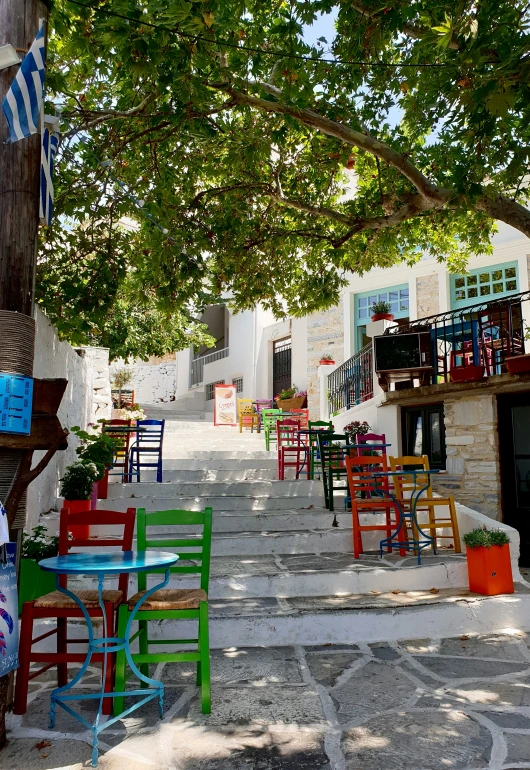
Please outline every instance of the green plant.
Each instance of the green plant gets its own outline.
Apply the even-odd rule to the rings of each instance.
[[[132,370],[123,367],[114,371],[112,383],[114,387],[121,390],[125,386],[130,383],[133,377],[133,373]]]
[[[284,400],[293,398],[296,392],[297,392],[297,388],[295,384],[291,387],[283,390],[276,396],[276,400]]]
[[[467,548],[475,548],[507,545],[511,541],[506,533],[500,529],[489,530],[484,526],[483,528],[478,527],[465,534],[463,537],[464,542]]]
[[[333,357],[332,356],[328,354],[325,354],[320,357],[320,360],[332,361],[333,359]]]
[[[32,530],[31,534],[23,532],[22,550],[21,554],[23,558],[29,558],[38,561],[58,555],[58,550],[59,538],[56,536],[47,536],[46,531],[46,527],[39,525]]]
[[[376,301],[370,308],[372,315],[379,314],[386,314],[390,313],[391,308],[390,304],[386,301]]]
[[[89,462],[78,461],[67,467],[61,481],[60,494],[67,500],[86,500],[90,499],[93,483],[98,480],[100,473],[100,468],[93,463]]]
[[[80,441],[80,445],[76,450],[77,454],[83,462],[90,462],[97,466],[99,475],[98,480],[104,476],[105,467],[111,467],[116,452],[124,441],[120,438],[111,436],[103,432],[91,433],[81,429],[77,426],[73,426],[70,430]]]

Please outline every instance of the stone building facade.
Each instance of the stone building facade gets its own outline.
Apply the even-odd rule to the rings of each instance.
[[[320,413],[320,384],[318,374],[319,362],[322,356],[327,354],[332,356],[336,364],[342,363],[344,359],[344,332],[343,303],[342,298],[338,305],[320,313],[315,313],[307,317],[307,366],[308,388],[308,404],[310,419],[319,419]]]
[[[434,315],[440,312],[439,291],[439,275],[436,273],[416,278],[417,315],[420,318]]]

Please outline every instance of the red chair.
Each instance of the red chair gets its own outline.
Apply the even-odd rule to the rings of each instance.
[[[300,420],[288,419],[277,420],[278,464],[278,476],[280,480],[285,480],[285,467],[295,467],[298,474],[305,460],[306,446],[301,440],[297,432],[300,430]],[[289,461],[289,458],[294,458],[294,461]]]
[[[389,485],[388,478],[381,477],[376,481],[373,474],[377,472],[389,472],[386,455],[381,456],[345,457],[352,512],[353,542],[354,558],[358,559],[363,551],[362,532],[369,531],[384,531],[388,539],[398,527],[400,519],[398,506],[389,496]],[[384,523],[361,524],[359,514],[384,515],[385,519]],[[405,556],[405,550],[400,548],[400,554]],[[390,515],[393,510],[394,518]]]
[[[291,409],[290,412],[294,417],[294,419],[299,419],[301,424],[301,429],[308,429],[309,417],[309,409]]]
[[[88,639],[67,639],[67,619],[83,618],[81,611],[73,600],[58,591],[54,591],[23,605],[19,649],[19,667],[16,678],[14,705],[14,714],[26,713],[29,681],[56,665],[58,687],[68,684],[68,663],[84,663],[86,652],[68,652],[68,644],[87,643]],[[71,514],[68,508],[62,508],[60,516],[59,555],[66,555],[70,550],[88,547],[121,547],[122,551],[131,551],[137,509],[130,508],[125,512],[100,510]],[[103,595],[108,628],[116,635],[116,611],[121,602],[127,600],[128,574],[119,574],[118,590],[104,590]],[[73,525],[86,525],[102,527],[123,527],[122,537],[113,536],[83,540],[70,537]],[[96,588],[76,591],[83,601],[91,617],[102,617]],[[33,620],[57,618],[57,627],[33,639]],[[57,634],[57,652],[36,652],[32,650],[33,645],[54,634]],[[112,692],[116,655],[111,655],[106,673],[105,692]],[[103,705],[103,713],[112,714],[112,699],[106,698]],[[45,664],[38,671],[30,673],[30,664],[36,662]],[[103,653],[92,654],[93,662],[103,662]],[[61,587],[67,587],[67,576],[59,576]]]

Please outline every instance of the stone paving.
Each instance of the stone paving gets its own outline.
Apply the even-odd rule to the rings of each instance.
[[[212,651],[213,714],[202,716],[191,664],[161,664],[156,672],[167,684],[165,718],[160,722],[154,703],[109,728],[101,737],[100,770],[148,770],[440,770],[512,770],[530,767],[530,635],[515,631],[505,635],[464,636],[439,640],[423,639],[389,643],[304,647],[227,649]],[[79,770],[89,765],[90,751],[86,731],[67,714],[59,710],[55,731],[47,730],[50,688],[54,686],[52,672],[32,686],[32,700],[25,718],[9,716],[9,745],[0,755],[0,770]],[[96,687],[98,671],[89,676],[88,687]]]

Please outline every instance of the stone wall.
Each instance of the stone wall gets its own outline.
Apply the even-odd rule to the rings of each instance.
[[[440,312],[439,297],[439,277],[437,273],[425,276],[416,278],[416,293],[417,317],[421,318],[433,315]]]
[[[436,477],[435,489],[441,494],[445,493],[454,495],[457,501],[497,520],[501,520],[501,502],[496,403],[495,394],[473,394],[468,398],[462,395],[444,400],[447,457],[447,475]]]
[[[308,403],[310,419],[314,420],[320,418],[320,387],[318,373],[319,361],[322,355],[327,354],[331,355],[336,363],[342,363],[344,359],[344,319],[343,302],[342,297],[338,305],[326,311],[307,316],[308,372]]]
[[[125,387],[134,391],[135,402],[139,404],[153,404],[174,401],[176,396],[176,356],[173,354],[159,359],[152,357],[149,362],[138,361],[128,364],[121,360],[111,363],[111,376],[117,369],[126,368],[132,372],[133,376],[131,382]]]

